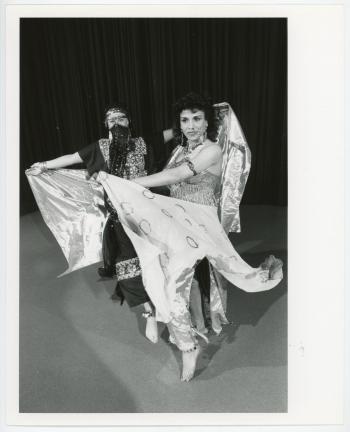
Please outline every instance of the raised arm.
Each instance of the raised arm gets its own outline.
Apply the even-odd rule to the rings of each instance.
[[[168,130],[163,130],[163,138],[165,143],[169,142],[170,141],[174,138],[173,130],[171,129],[166,129]]]
[[[177,167],[164,170],[164,171],[148,176],[136,178],[133,181],[145,187],[153,187],[169,185],[183,181],[192,176],[218,164],[221,160],[221,150],[219,146],[215,144],[208,146],[195,156],[191,158],[185,158],[182,164]]]
[[[34,163],[26,172],[27,174],[32,175],[36,175],[40,174],[48,169],[53,169],[64,168],[64,167],[83,162],[78,152],[74,153],[65,155],[48,161]]]

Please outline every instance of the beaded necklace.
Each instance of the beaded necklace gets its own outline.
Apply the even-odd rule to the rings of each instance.
[[[186,155],[190,154],[191,153],[198,147],[201,145],[205,144],[202,142],[197,143],[193,145],[194,146],[190,148],[190,143],[188,140],[186,147],[184,147],[183,154]]]

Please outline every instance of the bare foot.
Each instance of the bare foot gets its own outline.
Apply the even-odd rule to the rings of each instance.
[[[154,316],[150,316],[146,318],[146,324],[145,335],[147,338],[149,340],[153,343],[157,343],[158,341],[158,329],[157,322]]]
[[[183,368],[182,372],[181,381],[185,381],[186,382],[190,381],[193,377],[195,372],[197,359],[201,351],[201,349],[199,345],[197,345],[195,350],[188,352],[182,352],[182,356]]]

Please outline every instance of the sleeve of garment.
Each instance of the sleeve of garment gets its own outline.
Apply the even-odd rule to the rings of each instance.
[[[78,153],[86,166],[90,176],[96,172],[102,170],[106,170],[106,164],[100,149],[99,142],[97,141],[85,147],[78,151]]]

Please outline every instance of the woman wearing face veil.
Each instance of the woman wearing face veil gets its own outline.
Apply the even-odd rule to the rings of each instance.
[[[182,366],[181,381],[188,381],[193,377],[200,348],[197,336],[205,337],[206,330],[201,309],[201,297],[197,279],[194,275],[196,265],[205,257],[210,262],[210,294],[208,299],[213,330],[219,333],[223,324],[228,322],[225,316],[225,292],[222,286],[222,277],[247,292],[256,292],[270,289],[277,285],[282,278],[282,262],[271,256],[258,268],[253,268],[243,261],[231,244],[226,234],[230,231],[239,231],[238,208],[250,168],[250,152],[236,117],[228,104],[219,104],[214,108],[209,100],[191,92],[175,104],[175,123],[174,134],[178,144],[165,170],[159,173],[133,179],[134,186],[102,172],[98,176],[112,203],[118,210],[121,222],[134,245],[140,260],[144,284],[156,313],[156,319],[167,324],[171,340],[182,353]],[[158,196],[143,188],[169,185],[171,198]],[[214,109],[221,123],[218,128]],[[150,310],[149,318],[154,317]]]
[[[80,261],[71,271],[100,260],[100,256],[83,263],[85,256],[89,257],[89,249],[86,245],[86,239],[91,238],[90,231],[103,230],[102,247],[97,239],[92,246],[99,250],[97,256],[102,248],[103,265],[98,271],[101,277],[114,277],[117,281],[115,292],[112,298],[127,302],[130,307],[144,304],[145,312],[152,317],[146,321],[146,336],[153,342],[157,342],[157,328],[147,293],[143,287],[140,264],[134,248],[119,220],[117,211],[105,192],[100,207],[107,216],[98,220],[88,207],[84,207],[84,196],[91,188],[94,193],[92,198],[98,202],[98,197],[101,193],[95,185],[94,178],[98,172],[102,170],[118,177],[130,180],[140,176],[144,176],[153,171],[162,163],[162,155],[157,155],[157,160],[150,144],[156,140],[160,140],[162,148],[172,137],[172,130],[167,130],[144,139],[140,137],[132,137],[130,129],[130,116],[124,105],[115,105],[108,108],[105,113],[105,125],[109,131],[109,138],[99,140],[73,154],[65,155],[50,161],[35,163],[26,172],[39,206],[45,220],[59,242],[68,260]],[[58,169],[78,163],[85,163],[90,180],[81,179],[81,173],[69,170],[60,177]],[[46,204],[51,200],[47,198],[47,193],[52,191],[59,184],[60,190],[53,198],[56,205],[50,215]],[[57,223],[57,210],[61,205],[66,221]],[[81,237],[71,235],[75,225]],[[37,187],[38,183],[48,181],[40,191]],[[72,212],[70,204],[75,205],[78,201],[80,206]],[[85,219],[77,219],[77,214],[87,214]],[[35,182],[31,176],[38,176]],[[87,195],[85,201],[92,199]],[[69,201],[65,198],[74,198]],[[69,241],[64,241],[67,236]]]

